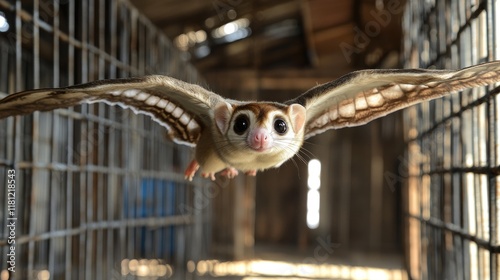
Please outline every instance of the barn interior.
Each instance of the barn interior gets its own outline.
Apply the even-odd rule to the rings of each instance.
[[[162,3],[152,1],[131,1],[135,6],[174,42],[205,79],[209,88],[222,95],[231,99],[286,101],[319,84],[326,83],[352,71],[370,68],[397,68],[401,66],[400,55],[402,32],[401,19],[404,9],[404,2],[391,3],[390,9],[384,1],[211,1],[174,1]],[[310,139],[299,157],[279,168],[260,173],[252,184],[250,192],[255,193],[255,213],[253,235],[256,245],[268,244],[307,248],[316,237],[329,235],[350,250],[400,252],[398,237],[399,214],[396,191],[386,186],[383,172],[392,169],[397,163],[397,157],[404,152],[401,115],[395,115],[367,126],[330,132]],[[322,163],[322,185],[327,187],[321,190],[322,217],[330,217],[322,221],[318,229],[311,231],[306,224],[307,161],[317,157]],[[358,217],[352,223],[346,222],[354,216]]]
[[[183,170],[193,156],[192,149],[172,143],[162,125],[126,109],[100,103],[0,120],[0,182],[7,182],[13,169],[16,174],[16,230],[0,231],[1,279],[445,279],[497,279],[500,272],[500,176],[500,134],[497,127],[500,98],[495,85],[463,92],[388,115],[364,125],[328,131],[307,140],[298,155],[278,168],[261,171],[255,177],[242,174],[230,180],[218,176],[215,182],[197,175],[191,183],[183,179]],[[287,101],[318,85],[362,69],[423,68],[461,68],[499,58],[500,27],[495,1],[325,0],[110,0],[0,0],[0,96],[34,88],[70,86],[95,80],[161,74],[200,85],[230,99],[244,100]],[[0,193],[0,226],[5,229],[9,223],[9,190]],[[15,234],[15,272],[11,271],[9,237]]]

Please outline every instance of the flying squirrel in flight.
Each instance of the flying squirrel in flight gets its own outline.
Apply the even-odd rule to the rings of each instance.
[[[167,128],[169,134],[176,143],[195,147],[195,159],[186,167],[185,176],[190,181],[201,166],[202,176],[214,179],[217,172],[230,178],[236,176],[239,170],[254,176],[257,171],[279,166],[296,154],[306,139],[330,129],[363,125],[372,120],[417,103],[469,88],[500,82],[500,60],[453,71],[420,69],[364,70],[349,73],[336,80],[314,87],[295,98],[284,103],[261,101],[239,101],[226,99],[197,85],[184,82],[167,76],[153,75],[144,77],[103,80],[68,87],[32,90],[11,94],[0,101],[0,118],[31,113],[35,111],[47,111],[84,103],[104,102],[132,109],[136,113],[149,115],[161,125]]]

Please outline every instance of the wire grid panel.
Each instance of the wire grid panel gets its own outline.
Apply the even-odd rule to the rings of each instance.
[[[407,226],[406,257],[411,279],[500,279],[500,196],[500,129],[500,97],[498,84],[486,87],[469,90],[411,108],[405,111],[408,146],[405,162],[400,163],[408,168],[406,195]],[[476,1],[472,0],[444,1],[408,1],[405,17],[404,59],[408,68],[461,68],[488,61],[500,59],[500,3],[496,1]]]
[[[0,263],[1,279],[117,279],[141,274],[162,279],[172,276],[182,280],[187,260],[203,258],[210,241],[201,239],[202,227],[207,226],[208,210],[202,217],[195,204],[200,195],[199,184],[186,184],[180,172],[192,155],[188,149],[175,146],[167,138],[165,130],[147,117],[135,115],[131,111],[102,104],[94,104],[0,120],[0,180],[2,187],[0,194]],[[0,0],[0,10],[7,20],[10,29],[0,34],[0,95],[33,88],[66,86],[98,79],[144,75],[150,73],[170,75],[191,82],[201,82],[193,67],[185,63],[167,38],[126,1],[64,1],[56,0],[6,1]],[[210,208],[205,198],[203,207]]]

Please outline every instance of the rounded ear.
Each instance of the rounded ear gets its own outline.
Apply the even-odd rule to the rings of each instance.
[[[295,133],[297,133],[304,127],[306,118],[306,110],[302,105],[298,104],[291,104],[288,108],[288,114],[292,123],[292,126]]]
[[[217,104],[214,110],[214,120],[217,127],[221,133],[221,134],[225,134],[228,128],[231,117],[233,110],[232,106],[228,103],[226,102],[222,102],[218,104]]]

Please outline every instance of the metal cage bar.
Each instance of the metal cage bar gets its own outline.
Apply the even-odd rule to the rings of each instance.
[[[0,182],[3,187],[0,193],[0,271],[2,279],[9,279],[9,275],[19,279],[114,279],[137,275],[140,267],[149,269],[150,275],[163,279],[171,277],[184,280],[187,261],[206,258],[210,240],[202,237],[201,227],[208,227],[209,211],[199,211],[196,200],[201,181],[187,184],[179,170],[190,160],[191,152],[186,148],[174,146],[167,138],[164,129],[147,117],[136,115],[130,111],[100,103],[0,120]],[[151,73],[169,75],[192,82],[203,83],[195,69],[180,59],[181,54],[158,29],[126,1],[118,0],[63,1],[59,0],[8,1],[0,0],[0,9],[10,26],[9,30],[0,34],[0,95],[31,88],[64,86],[100,79],[143,75]],[[15,208],[9,209],[10,189],[6,185],[15,172]],[[9,264],[11,246],[9,236],[15,240],[15,262]],[[11,231],[6,226],[15,221],[15,230]],[[204,201],[203,207],[210,208],[210,202]],[[14,263],[16,272],[11,272]],[[16,215],[9,216],[10,210]]]
[[[406,210],[406,256],[410,277],[414,279],[498,279],[500,275],[500,248],[498,227],[500,218],[500,148],[499,120],[500,100],[498,84],[486,87],[464,91],[429,103],[413,107],[405,111],[408,146],[405,166],[409,167],[408,183],[405,190]],[[408,68],[413,67],[460,68],[500,58],[499,44],[500,20],[500,4],[495,0],[476,1],[472,0],[440,1],[408,1],[405,17],[404,59]]]

